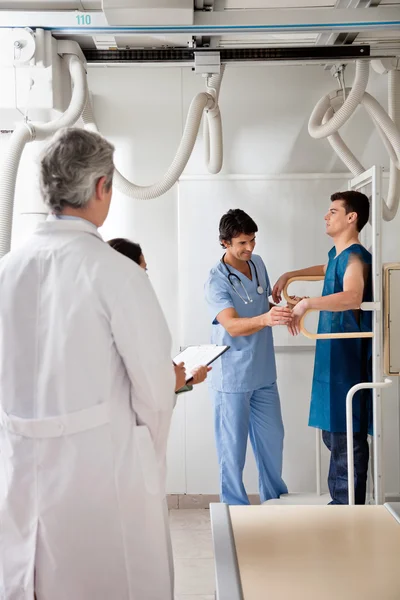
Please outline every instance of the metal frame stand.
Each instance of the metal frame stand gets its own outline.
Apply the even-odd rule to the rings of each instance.
[[[346,403],[348,474],[348,482],[349,504],[355,504],[354,473],[353,426],[353,417],[352,402],[354,394],[361,389],[373,389],[373,417],[374,439],[373,449],[374,469],[374,498],[375,504],[383,504],[385,500],[383,464],[383,441],[382,418],[381,389],[388,386],[393,382],[389,379],[383,380],[382,354],[383,350],[382,293],[382,238],[381,234],[382,218],[382,203],[381,190],[382,168],[374,166],[349,182],[349,189],[358,191],[366,186],[371,184],[371,202],[370,211],[372,230],[372,281],[374,302],[370,303],[365,303],[360,307],[364,310],[373,310],[373,352],[372,383],[361,383],[351,388],[347,394]]]

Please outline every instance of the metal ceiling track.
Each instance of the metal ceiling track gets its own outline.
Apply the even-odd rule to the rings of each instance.
[[[341,46],[280,47],[244,48],[239,48],[217,49],[220,59],[223,63],[251,61],[255,62],[304,61],[318,62],[325,61],[344,61],[370,57],[370,47],[366,45],[345,45]],[[115,49],[107,50],[83,49],[87,62],[100,64],[109,63],[187,63],[194,62],[195,56],[200,54],[204,55],[211,54],[209,50],[198,48],[194,49],[188,48],[171,48],[169,49]],[[216,50],[211,51],[214,55]]]

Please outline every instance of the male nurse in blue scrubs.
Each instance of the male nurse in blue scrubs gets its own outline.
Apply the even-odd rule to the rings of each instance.
[[[205,295],[212,318],[212,343],[231,346],[229,350],[217,360],[209,378],[214,407],[215,434],[220,473],[221,501],[230,505],[247,505],[249,501],[242,479],[249,434],[259,473],[259,490],[261,503],[287,493],[287,488],[282,478],[282,462],[284,433],[277,382],[272,330],[274,325],[287,325],[292,321],[290,308],[271,307],[268,299],[271,292],[269,279],[263,260],[253,253],[255,246],[255,235],[258,230],[256,223],[242,210],[229,210],[220,220],[219,231],[220,242],[225,251],[224,255],[211,271],[205,286]]]
[[[371,254],[360,244],[359,233],[369,220],[369,199],[357,190],[333,193],[329,210],[325,217],[327,233],[335,244],[330,251],[327,265],[320,265],[282,275],[274,286],[272,295],[275,301],[280,302],[282,291],[290,277],[315,275],[325,277],[322,298],[304,298],[293,308],[293,320],[290,326],[291,334],[299,334],[299,322],[307,310],[320,310],[318,333],[334,333],[372,331],[372,313],[359,310],[361,303],[372,301],[371,269]],[[346,429],[346,396],[351,387],[359,383],[372,381],[372,343],[370,338],[317,340],[309,422],[310,426],[321,429],[324,443],[331,453],[328,481],[332,504],[348,504],[347,442]],[[372,390],[362,390],[355,394],[353,402],[353,430],[355,486],[355,504],[365,504],[366,486],[369,457],[368,434],[371,430],[372,412]]]

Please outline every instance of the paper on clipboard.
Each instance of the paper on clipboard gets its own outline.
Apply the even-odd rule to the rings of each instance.
[[[213,345],[205,345],[189,346],[175,357],[173,360],[174,364],[184,363],[186,371],[186,381],[189,381],[192,377],[193,370],[201,366],[208,366],[229,349],[229,346],[217,345],[211,344]]]

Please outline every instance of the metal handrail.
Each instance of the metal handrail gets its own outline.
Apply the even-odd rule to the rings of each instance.
[[[392,384],[392,380],[386,378],[383,382],[375,382],[377,383],[367,382],[358,384],[352,387],[347,394],[346,399],[346,420],[347,442],[348,481],[348,501],[349,505],[355,505],[355,499],[354,468],[354,455],[353,432],[353,406],[352,401],[356,392],[365,389],[386,388]]]

